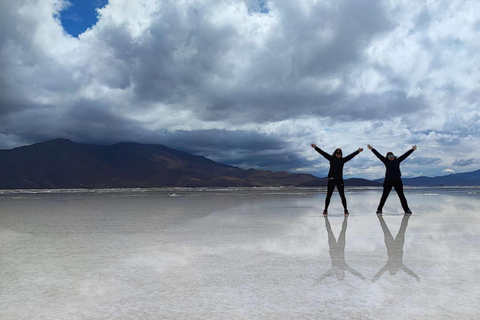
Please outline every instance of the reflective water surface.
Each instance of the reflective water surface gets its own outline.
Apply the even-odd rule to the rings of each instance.
[[[376,188],[350,188],[346,193],[350,215],[344,217],[339,195],[334,193],[327,217],[322,216],[325,189],[264,188],[258,189],[161,189],[0,191],[0,319],[357,319],[480,319],[480,188],[406,188],[406,196],[414,215],[404,216],[396,192],[390,194],[381,217],[374,214],[382,191]]]

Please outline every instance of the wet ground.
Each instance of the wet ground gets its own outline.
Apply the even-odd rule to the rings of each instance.
[[[345,218],[338,194],[334,193],[327,218],[322,215],[325,189],[272,188],[268,189],[72,190],[0,191],[0,319],[383,319],[480,319],[480,188],[408,188],[405,193],[414,215],[404,216],[397,196],[393,190],[380,217],[374,213],[382,192],[375,188],[353,188],[346,190],[350,216]]]

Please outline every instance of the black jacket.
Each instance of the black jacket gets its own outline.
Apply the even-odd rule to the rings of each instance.
[[[343,179],[343,167],[345,163],[349,161],[354,157],[359,154],[358,150],[354,152],[346,157],[336,158],[338,157],[334,156],[328,154],[316,146],[315,150],[327,159],[330,163],[330,169],[328,174],[328,178],[337,179]]]
[[[394,160],[389,160],[385,157],[380,154],[376,149],[372,148],[372,152],[383,162],[386,168],[386,172],[385,177],[386,180],[396,179],[400,179],[401,175],[400,167],[400,163],[408,157],[415,150],[411,149],[398,158],[396,156]]]

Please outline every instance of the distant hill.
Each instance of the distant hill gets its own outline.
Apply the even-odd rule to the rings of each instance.
[[[408,178],[402,178],[403,184],[410,186],[475,186],[480,185],[480,170],[475,171],[463,173],[452,174],[444,176],[430,177],[420,176],[422,177]],[[384,178],[373,181],[383,183]]]
[[[472,172],[452,174],[444,176],[436,177],[424,177],[406,178],[402,179],[405,185],[414,186],[469,186],[480,185],[480,169]]]
[[[76,143],[66,139],[57,139],[9,150],[0,150],[0,189],[31,188],[104,188],[133,187],[232,187],[275,186],[325,186],[328,179],[306,174],[293,174],[285,172],[273,172],[253,169],[245,170],[240,168],[218,163],[201,156],[197,156],[160,145],[129,143],[119,143],[109,146],[98,146]],[[360,179],[349,179],[344,184],[355,186],[380,184],[371,181]]]

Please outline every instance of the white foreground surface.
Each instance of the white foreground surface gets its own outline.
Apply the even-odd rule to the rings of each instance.
[[[480,319],[480,188],[450,188],[406,189],[406,196],[414,215],[404,218],[397,195],[392,190],[382,217],[377,217],[375,210],[381,195],[381,189],[347,189],[347,198],[351,215],[345,219],[338,194],[334,192],[327,220],[322,215],[325,189],[273,189],[134,190],[0,191],[0,319],[396,319]]]

